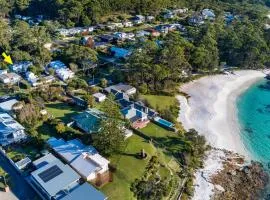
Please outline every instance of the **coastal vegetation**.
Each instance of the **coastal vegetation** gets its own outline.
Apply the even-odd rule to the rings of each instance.
[[[34,159],[38,157],[45,144],[46,140],[52,136],[67,139],[79,138],[86,144],[91,144],[103,155],[108,157],[111,163],[110,170],[114,173],[113,182],[101,187],[102,191],[108,195],[110,199],[174,199],[181,191],[182,199],[189,199],[193,194],[194,188],[193,175],[196,170],[202,167],[205,154],[210,148],[204,137],[200,135],[193,129],[186,131],[181,129],[181,125],[176,122],[179,112],[178,103],[174,96],[178,93],[179,85],[200,76],[208,74],[220,73],[224,67],[236,67],[242,69],[262,69],[270,66],[270,32],[264,28],[267,12],[266,6],[270,5],[269,0],[253,1],[224,0],[220,1],[205,0],[201,1],[184,0],[180,1],[172,0],[130,0],[126,1],[120,0],[69,0],[65,1],[57,0],[20,0],[10,1],[0,0],[0,15],[4,17],[9,16],[11,21],[0,19],[0,47],[10,54],[15,62],[28,60],[33,62],[30,71],[38,75],[44,75],[43,71],[50,61],[60,59],[78,76],[70,81],[34,88],[25,82],[5,88],[1,88],[1,93],[17,94],[18,98],[23,105],[22,109],[16,111],[17,120],[26,127],[30,139],[29,143],[7,149],[7,154],[13,161],[17,161],[27,156]],[[121,60],[121,67],[109,66],[101,64],[99,58],[105,52],[80,45],[82,35],[75,35],[70,41],[65,41],[56,34],[56,29],[61,28],[83,27],[97,25],[106,18],[105,22],[119,22],[127,20],[136,14],[153,15],[156,20],[153,24],[158,23],[162,18],[161,13],[167,9],[172,9],[178,7],[187,7],[192,10],[189,17],[185,16],[177,19],[185,29],[183,31],[171,32],[160,36],[118,45],[124,48],[133,49],[130,57]],[[161,117],[175,124],[177,132],[169,131],[151,122],[144,128],[140,130],[134,130],[134,135],[125,140],[122,129],[123,125],[131,129],[130,124],[124,120],[117,105],[112,96],[108,95],[107,100],[100,104],[96,103],[92,94],[101,91],[111,83],[126,82],[138,89],[138,94],[134,96],[134,100],[142,100],[147,106],[156,110]],[[217,194],[216,199],[240,197],[237,191],[241,191],[246,199],[256,197],[244,192],[236,183],[247,185],[251,193],[257,194],[265,185],[267,181],[260,165],[255,163],[244,169],[237,169],[235,173],[237,178],[235,182],[228,184],[232,177],[226,167],[219,177],[215,177],[216,183],[227,189],[225,193]],[[80,130],[68,126],[73,116],[87,108],[97,108],[105,113],[107,119],[103,119],[101,123],[101,133],[95,135],[85,134]],[[189,24],[188,18],[193,15],[208,7],[214,10],[216,14],[216,20],[207,20],[202,26],[193,26]],[[16,19],[17,14],[31,16],[44,15],[45,20],[37,26],[32,26],[27,23]],[[68,101],[73,94],[85,100],[87,105],[81,108]],[[229,12],[236,16],[235,20],[229,24],[224,21],[224,12]],[[121,29],[134,32],[147,28],[142,25]],[[49,43],[57,46],[56,50],[50,51],[44,46]],[[89,87],[91,79],[95,82],[94,76],[98,78],[98,84],[94,87]],[[0,69],[7,69],[8,65],[1,62]],[[255,184],[251,182],[255,175],[259,180]],[[107,32],[98,29],[93,35]],[[55,75],[55,70],[49,69],[48,74]],[[40,113],[44,109],[48,112],[45,116]],[[174,22],[166,19],[164,23]],[[98,68],[94,68],[96,63],[100,64]]]

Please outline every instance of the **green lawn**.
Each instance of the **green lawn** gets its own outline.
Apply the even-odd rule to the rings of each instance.
[[[154,95],[142,95],[141,97],[149,102],[150,106],[154,108],[155,109],[160,108],[158,109],[162,109],[162,110],[167,108],[171,106],[175,106],[177,102],[175,101],[177,101],[175,97],[173,96]]]
[[[160,161],[162,161],[164,155],[157,150],[153,145],[146,141],[142,138],[134,134],[134,135],[127,140],[127,146],[125,151],[122,155],[118,155],[110,158],[111,162],[117,166],[117,170],[114,174],[113,182],[106,185],[100,189],[108,196],[110,200],[117,200],[121,199],[130,200],[134,199],[133,194],[130,190],[130,186],[136,178],[141,178],[144,172],[146,166],[151,156],[159,154]],[[136,158],[136,154],[140,152],[143,148],[148,155],[147,160],[143,160]],[[166,170],[162,169],[162,175],[166,174]]]
[[[169,131],[151,122],[144,128],[140,130],[148,136],[155,138],[174,137],[176,136],[176,132]]]
[[[65,123],[67,123],[71,121],[72,116],[76,115],[77,114],[82,111],[83,111],[81,107],[75,106],[71,106],[65,103],[61,102],[53,102],[55,103],[50,103],[45,105],[46,109],[50,115],[51,114],[54,117],[61,120]]]

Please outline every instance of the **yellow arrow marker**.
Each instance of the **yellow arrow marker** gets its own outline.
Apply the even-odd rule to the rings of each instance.
[[[2,56],[4,57],[4,62],[8,63],[9,64],[13,64],[13,62],[10,55],[8,57],[5,52],[3,54],[2,52]]]

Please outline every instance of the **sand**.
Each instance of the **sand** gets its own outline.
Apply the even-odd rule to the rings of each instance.
[[[200,134],[205,136],[210,145],[216,148],[229,150],[245,156],[248,161],[251,157],[242,142],[239,130],[239,126],[237,118],[237,112],[236,105],[237,97],[253,84],[264,77],[266,75],[259,71],[247,70],[245,71],[238,71],[234,74],[224,75],[219,75],[204,77],[198,80],[183,85],[180,90],[186,93],[190,96],[188,99],[182,96],[177,97],[180,103],[180,107],[179,120],[186,130],[193,128],[197,130]],[[210,168],[212,175],[222,168],[219,161],[223,159],[220,152],[213,151],[209,153],[209,155],[205,161],[204,165],[205,165],[204,169],[199,170],[195,175],[195,190],[194,199],[199,200],[205,200],[210,199],[214,187],[202,174],[208,174]]]

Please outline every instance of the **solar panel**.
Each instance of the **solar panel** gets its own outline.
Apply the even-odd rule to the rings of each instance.
[[[42,172],[37,175],[45,182],[45,183],[49,181],[62,173],[64,172],[57,166],[55,165]]]

